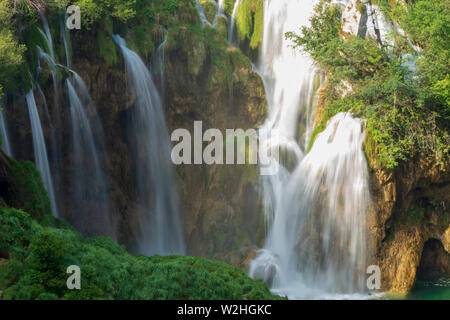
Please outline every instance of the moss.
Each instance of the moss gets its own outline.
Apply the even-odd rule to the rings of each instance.
[[[18,199],[14,199],[19,203],[21,203],[21,208],[28,213],[35,219],[39,221],[50,221],[52,216],[50,202],[46,191],[43,185],[39,171],[37,170],[32,162],[26,161],[21,163],[15,160],[11,159],[11,164],[10,168],[16,184]]]
[[[145,25],[140,25],[134,26],[131,30],[129,38],[129,44],[132,49],[137,52],[142,57],[146,57],[150,56],[152,52],[156,49],[151,36],[153,32],[152,27],[153,26],[144,24]]]
[[[211,0],[199,0],[199,2],[203,8],[206,18],[211,22],[213,21],[217,10],[216,11],[217,7]]]
[[[261,45],[263,33],[264,13],[264,5],[263,0],[242,0],[237,10],[236,17],[236,23],[237,27],[238,37],[240,41],[249,41],[250,48],[255,49]]]
[[[116,64],[118,62],[118,58],[117,54],[116,47],[112,39],[111,35],[107,34],[102,30],[100,28],[97,32],[97,37],[99,52],[99,57],[103,59],[106,63],[108,66],[112,66]]]

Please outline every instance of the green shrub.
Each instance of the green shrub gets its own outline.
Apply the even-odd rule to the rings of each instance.
[[[450,110],[448,102],[449,70],[448,61],[450,61],[448,41],[442,41],[448,34],[448,15],[444,16],[444,8],[442,4],[432,10],[430,5],[420,1],[408,4],[408,10],[396,10],[398,17],[390,13],[391,4],[385,1],[381,3],[389,20],[399,19],[415,41],[424,46],[423,54],[418,61],[419,69],[416,74],[403,65],[403,57],[412,51],[405,43],[405,38],[396,36],[394,49],[380,48],[376,42],[369,39],[362,39],[355,36],[346,35],[345,39],[341,37],[341,8],[327,0],[321,0],[317,6],[309,27],[303,27],[300,35],[291,32],[286,35],[304,50],[311,54],[317,64],[329,74],[326,98],[328,103],[322,123],[314,130],[309,149],[316,135],[324,129],[328,119],[338,112],[349,111],[356,115],[367,119],[368,138],[366,142],[366,153],[375,157],[379,165],[386,168],[394,168],[404,161],[410,160],[419,154],[431,159],[444,171],[450,162],[449,148],[450,144],[449,130]],[[349,85],[352,90],[343,94],[343,83]],[[423,25],[420,30],[413,27],[415,23]],[[434,55],[430,52],[440,52]]]

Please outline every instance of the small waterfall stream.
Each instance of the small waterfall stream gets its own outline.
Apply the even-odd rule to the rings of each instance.
[[[3,114],[3,110],[1,110],[0,111],[0,127],[1,143],[1,147],[4,152],[10,157],[12,157],[12,151],[6,122]],[[0,103],[0,109],[3,107]]]
[[[287,31],[297,31],[308,24],[316,0],[264,0],[264,33],[260,63],[257,69],[263,79],[269,106],[269,116],[261,130],[263,154],[269,154],[266,149],[279,145],[282,159],[272,158],[271,165],[279,168],[276,174],[262,177],[268,233],[264,247],[250,265],[249,275],[253,277],[264,279],[274,292],[293,298],[334,298],[341,294],[363,294],[366,262],[366,253],[364,218],[370,203],[367,166],[362,147],[365,131],[361,120],[352,118],[349,114],[339,114],[330,120],[325,131],[318,136],[310,152],[305,154],[313,127],[317,90],[320,86],[321,78],[316,71],[311,60],[307,55],[292,47],[292,43],[283,36]],[[287,157],[291,165],[284,165]]]
[[[72,207],[73,212],[76,216],[72,218],[77,229],[88,235],[107,235],[115,239],[115,218],[111,211],[108,186],[108,179],[103,167],[106,160],[101,158],[101,153],[104,149],[102,135],[97,113],[83,80],[75,72],[73,80],[67,78],[66,83],[70,105],[70,111],[72,128],[73,150],[73,171],[72,184],[74,191]],[[96,131],[93,130],[93,123],[96,124]]]
[[[236,45],[235,32],[236,16],[238,7],[239,7],[241,0],[235,0],[235,3],[233,9],[231,18],[229,22],[228,31],[228,42],[233,45]]]
[[[32,132],[35,163],[37,168],[41,173],[43,182],[46,189],[48,193],[52,210],[54,216],[58,217],[58,211],[53,184],[52,176],[49,165],[46,146],[40,119],[35,100],[34,95],[32,89],[26,94],[26,98],[28,109]]]
[[[199,0],[195,0],[195,4],[197,11],[199,17],[203,28],[205,24],[212,26],[211,25],[211,24],[208,20],[205,13],[203,8],[201,4],[197,1]]]
[[[131,94],[135,96],[136,100],[132,110],[131,121],[129,128],[130,140],[133,150],[134,171],[138,201],[142,207],[139,211],[140,217],[140,238],[138,252],[148,255],[158,254],[165,255],[173,253],[184,254],[184,243],[182,230],[179,218],[178,198],[173,175],[172,163],[170,157],[170,142],[165,121],[163,106],[158,92],[147,67],[135,52],[127,48],[125,40],[115,34],[114,39],[122,51],[128,75],[129,88],[132,90]]]

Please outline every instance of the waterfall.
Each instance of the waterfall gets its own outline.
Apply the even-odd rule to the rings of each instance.
[[[236,18],[237,10],[240,4],[241,0],[235,0],[235,3],[233,8],[232,15],[229,25],[228,36],[228,42],[233,45],[235,40],[234,37],[235,30]]]
[[[38,30],[41,34],[46,42],[47,48],[49,50],[49,54],[54,61],[54,57],[55,58],[53,47],[53,43],[52,38],[47,19],[46,18],[41,12],[39,12],[40,18],[41,18],[44,30],[43,30],[40,28],[38,28]]]
[[[135,103],[131,111],[129,131],[131,148],[133,149],[133,164],[138,200],[141,206],[139,210],[140,217],[139,252],[146,255],[161,254],[184,253],[184,244],[182,230],[179,218],[178,199],[173,174],[173,169],[170,156],[170,144],[161,101],[149,71],[143,62],[136,53],[127,48],[125,41],[119,36],[115,34],[114,39],[122,51],[127,69],[129,87],[136,99]]]
[[[54,95],[53,99],[55,106],[56,121],[57,127],[60,127],[60,119],[58,97],[59,93],[57,84],[56,65],[56,60],[54,52],[52,37],[46,17],[40,12],[40,16],[44,30],[38,27],[38,30],[41,34],[44,40],[47,47],[47,52],[38,46],[37,45],[38,53],[38,72],[40,72],[40,60],[44,59],[50,69],[52,76],[54,91]]]
[[[27,102],[32,132],[35,163],[37,168],[41,173],[44,186],[48,193],[52,210],[54,216],[58,217],[58,213],[52,179],[51,173],[48,160],[46,146],[38,112],[33,92],[31,89],[26,95],[26,100]]]
[[[75,72],[73,80],[66,79],[66,84],[69,99],[72,130],[73,148],[73,176],[70,183],[73,187],[73,199],[72,209],[75,216],[72,218],[75,226],[86,235],[105,235],[115,238],[115,224],[114,217],[111,213],[107,176],[102,165],[106,161],[101,159],[101,152],[104,149],[102,136],[102,131],[95,108],[85,85],[81,78]],[[93,120],[89,120],[89,115]]]
[[[195,0],[195,4],[198,14],[199,17],[203,28],[205,24],[212,26],[211,25],[211,24],[208,20],[205,13],[203,8],[201,4],[197,1],[199,0]]]
[[[51,73],[53,84],[53,110],[48,110],[46,102],[44,102],[45,112],[45,117],[52,120],[48,122],[53,126],[53,133],[50,139],[52,151],[50,160],[52,165],[53,182],[56,187],[54,191],[55,193],[55,200],[60,208],[63,208],[60,189],[62,176],[62,169],[61,157],[63,153],[62,146],[63,146],[62,135],[62,123],[60,111],[59,90],[57,79],[57,66],[61,66],[56,61],[53,44],[53,42],[48,22],[44,14],[40,13],[43,29],[38,28],[45,42],[46,48],[43,49],[37,45],[38,55],[37,77],[41,70],[41,60],[43,60],[47,65]],[[45,97],[39,84],[36,84],[37,88],[40,94],[43,96],[45,101]]]
[[[163,35],[161,44],[158,47],[155,53],[152,58],[151,67],[152,65],[153,76],[155,76],[157,81],[159,84],[159,90],[161,94],[161,99],[164,95],[165,91],[164,77],[165,59],[165,46],[167,42],[168,34],[167,30],[163,30]]]
[[[71,66],[71,62],[70,47],[70,43],[69,38],[70,40],[69,31],[65,25],[65,21],[67,21],[68,15],[67,17],[67,12],[65,12],[64,19],[61,15],[60,22],[60,32],[62,40],[64,45],[66,62],[66,65],[69,69]]]
[[[0,110],[0,133],[2,141],[2,142],[1,146],[3,151],[10,157],[12,157],[12,151],[10,143],[9,138],[7,127],[3,113],[3,110]]]
[[[262,177],[266,221],[268,232],[264,247],[250,265],[249,273],[251,277],[263,279],[270,285],[272,291],[290,298],[333,298],[340,294],[354,294],[363,293],[366,262],[365,228],[364,224],[365,212],[370,205],[367,168],[362,146],[364,138],[364,128],[361,120],[352,118],[349,114],[339,114],[330,120],[324,132],[318,136],[310,152],[306,155],[306,149],[313,129],[317,90],[320,86],[321,78],[316,71],[309,56],[292,47],[290,40],[285,39],[284,34],[289,31],[297,31],[308,24],[316,0],[264,0],[264,35],[258,72],[263,78],[269,106],[269,115],[261,130],[261,151],[270,155],[267,149],[277,144],[282,152],[280,160],[273,156],[270,163],[279,163],[279,169],[276,174]]]
[[[228,18],[225,13],[225,4],[224,0],[219,0],[217,5],[215,1],[214,3],[217,7],[213,22],[213,26],[216,27],[217,25],[217,19],[221,16],[228,20]]]

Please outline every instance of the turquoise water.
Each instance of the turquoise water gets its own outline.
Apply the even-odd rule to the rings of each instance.
[[[390,299],[399,300],[399,299],[404,300],[450,300],[450,277],[440,277],[433,280],[424,281],[418,280],[413,290],[409,294],[402,296],[390,296],[386,298]]]

